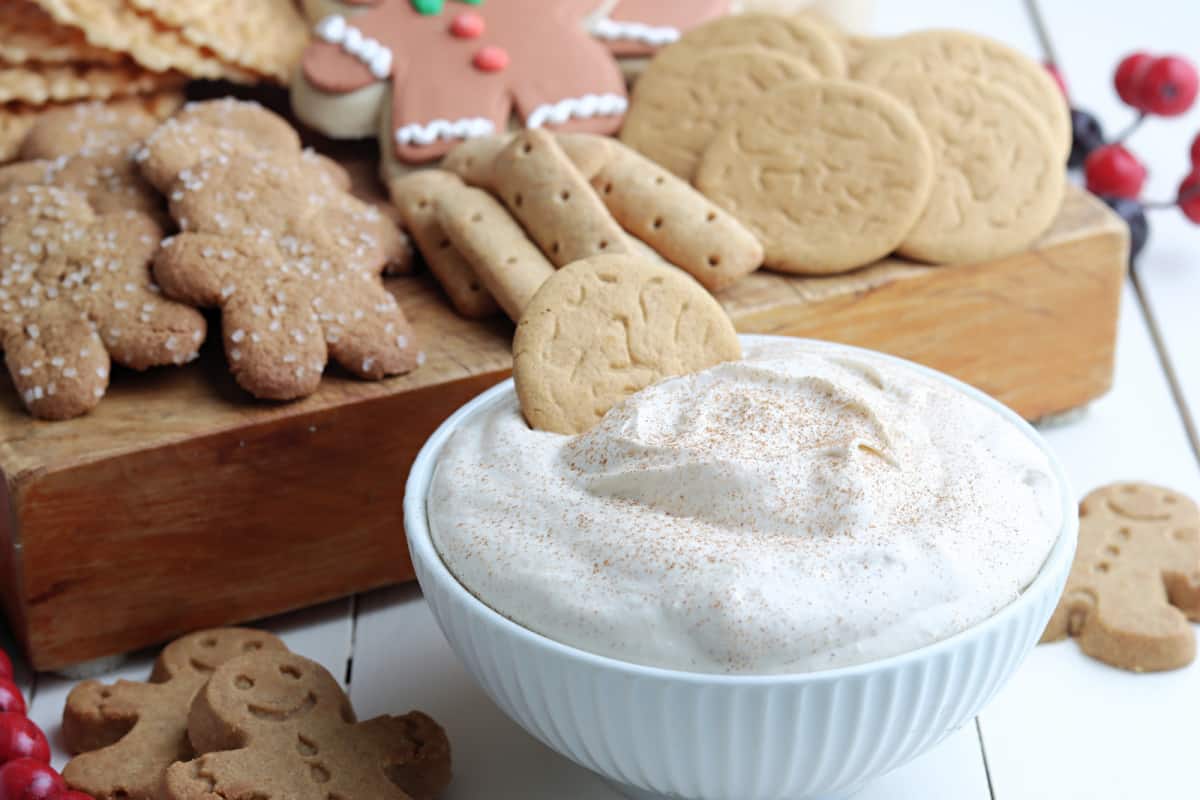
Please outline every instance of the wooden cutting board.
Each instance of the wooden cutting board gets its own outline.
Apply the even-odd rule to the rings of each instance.
[[[391,281],[427,352],[427,364],[411,375],[372,384],[337,374],[327,376],[316,396],[291,404],[259,404],[240,391],[227,374],[219,347],[210,346],[192,366],[140,375],[117,371],[108,396],[89,417],[59,423],[37,422],[26,415],[7,380],[0,388],[0,465],[5,481],[0,519],[0,592],[9,621],[40,670],[146,646],[194,628],[252,619],[413,577],[402,531],[401,503],[407,470],[423,441],[459,405],[508,374],[512,324],[501,318],[482,323],[457,318],[427,276]],[[803,279],[759,272],[719,296],[741,331],[815,337],[884,350],[951,373],[994,395],[1031,420],[1079,406],[1107,391],[1111,381],[1119,301],[1127,254],[1127,229],[1101,202],[1073,189],[1054,227],[1031,252],[994,262],[935,268],[890,260],[848,276]]]

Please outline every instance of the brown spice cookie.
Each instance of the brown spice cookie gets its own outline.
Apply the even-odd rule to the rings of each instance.
[[[0,337],[10,373],[21,398],[34,416],[59,420],[86,413],[102,399],[107,387],[111,360],[136,369],[183,363],[194,358],[205,335],[205,320],[193,309],[162,298],[148,268],[159,246],[162,231],[150,216],[133,211],[97,215],[80,193],[44,186],[26,186],[0,194]]]
[[[1193,662],[1196,649],[1195,634],[1188,620],[1200,621],[1200,506],[1185,496],[1157,486],[1131,483],[1110,485],[1091,492],[1080,505],[1080,533],[1075,559],[1064,594],[1043,636],[1043,642],[1075,637],[1086,654],[1117,667],[1139,672],[1175,669]]]
[[[934,155],[934,182],[927,206],[898,249],[903,256],[932,263],[967,263],[1001,258],[1028,249],[1052,224],[1062,204],[1066,181],[1062,157],[1044,120],[1020,97],[997,82],[950,71],[931,76],[914,70],[899,70],[880,77],[876,84],[912,109],[930,139]]]
[[[702,154],[725,120],[772,89],[798,80],[815,79],[820,76],[808,63],[785,53],[747,47],[694,50],[682,42],[667,49],[652,62],[635,87],[620,139],[623,143],[645,155],[682,179],[691,181]]]
[[[933,177],[933,158],[927,136],[913,114],[888,94],[869,86],[838,80],[793,84],[769,93],[730,120],[705,153],[696,175],[697,188],[748,226],[765,245],[765,265],[780,271],[804,274],[842,273],[872,262],[892,252],[906,237],[928,200]]]
[[[194,756],[187,737],[187,722],[192,700],[216,668],[228,660],[251,651],[284,651],[286,646],[274,635],[256,630],[230,628],[196,632],[167,645],[157,660],[148,683],[120,681],[110,686],[93,680],[78,684],[68,696],[63,716],[63,737],[70,752],[76,755],[62,772],[70,787],[91,794],[96,800],[158,800],[164,775],[171,764]]]
[[[925,78],[945,78],[948,74],[967,75],[985,83],[1007,89],[1025,101],[1045,125],[1061,170],[1067,159],[1072,139],[1069,107],[1060,89],[1044,67],[1018,51],[993,39],[967,32],[952,30],[927,30],[891,39],[876,40],[862,55],[854,74],[855,79],[884,85],[887,77],[900,73],[916,72]]]
[[[347,697],[324,667],[288,652],[261,652],[235,658],[219,667],[193,703],[188,726],[190,741],[201,756],[189,762],[175,764],[168,770],[162,796],[166,800],[211,800],[215,798],[286,798],[290,800],[327,800],[331,798],[385,800],[432,800],[450,781],[450,745],[442,728],[421,712],[357,723]]]
[[[612,407],[626,397],[666,377],[685,374],[741,357],[740,344],[734,326],[716,300],[686,273],[636,256],[620,254],[594,257],[575,262],[555,273],[535,294],[518,325],[513,344],[515,386],[526,420],[536,429],[573,435],[588,430]]]
[[[671,49],[700,51],[731,47],[746,47],[785,54],[805,62],[819,77],[828,78],[845,77],[845,62],[837,43],[826,25],[822,25],[803,15],[784,16],[766,13],[746,13],[716,19],[689,31]]]
[[[121,110],[97,102],[48,112],[33,125],[21,146],[22,157],[36,161],[26,161],[0,168],[0,190],[22,185],[40,184],[78,191],[86,195],[94,210],[99,213],[124,210],[141,211],[161,219],[165,216],[163,199],[142,176],[132,158],[133,149],[160,123],[154,115],[135,105],[126,104]]]

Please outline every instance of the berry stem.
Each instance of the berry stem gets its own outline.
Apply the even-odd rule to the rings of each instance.
[[[1138,116],[1111,141],[1117,144],[1121,144],[1129,138],[1134,133],[1138,130],[1148,116],[1145,112],[1139,112]]]
[[[1194,197],[1200,196],[1200,185],[1198,185],[1180,194],[1176,198],[1165,200],[1143,202],[1142,205],[1145,210],[1156,210],[1176,207],[1181,205]]]
[[[1038,0],[1025,0],[1027,11],[1034,29],[1035,35],[1043,52],[1043,62],[1057,66],[1059,63],[1055,49],[1042,13]]]

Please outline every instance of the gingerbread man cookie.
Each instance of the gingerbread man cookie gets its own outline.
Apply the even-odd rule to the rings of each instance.
[[[262,652],[236,658],[218,668],[192,706],[188,728],[190,740],[201,756],[193,761],[175,764],[167,771],[163,800],[212,800],[216,798],[282,798],[297,800],[431,800],[446,787],[450,778],[450,745],[442,728],[421,712],[357,723],[349,701],[332,676],[320,665],[288,652]]]
[[[195,357],[206,334],[205,320],[197,311],[161,297],[149,269],[163,232],[152,218],[135,210],[96,215],[83,194],[50,186],[34,185],[11,189],[0,197],[0,339],[17,392],[34,417],[58,420],[79,416],[95,407],[107,390],[111,360],[138,370],[154,366],[185,363]]]
[[[359,137],[378,124],[383,147],[407,165],[438,159],[459,141],[506,131],[513,109],[528,128],[552,127],[610,134],[619,128],[627,103],[622,73],[605,45],[588,35],[584,19],[597,8],[597,0],[482,0],[446,3],[405,0],[371,0],[354,4],[366,9],[352,16],[333,14],[318,22],[292,89],[293,108],[304,121],[333,136]]]
[[[168,195],[171,213],[184,232],[166,242],[155,263],[155,275],[168,295],[199,308],[222,308],[226,356],[240,386],[261,399],[287,400],[307,396],[317,389],[329,356],[357,376],[371,380],[408,372],[423,360],[402,309],[380,279],[386,265],[411,258],[404,237],[387,217],[344,191],[344,173],[323,159],[301,152],[294,132],[279,117],[253,104],[219,101],[192,106],[151,135],[139,157],[144,173]],[[258,147],[265,139],[277,143],[271,148]]]
[[[1195,634],[1188,620],[1200,622],[1200,507],[1190,499],[1169,489],[1143,484],[1114,484],[1093,491],[1081,502],[1079,544],[1064,594],[1043,636],[1044,643],[1074,636],[1085,653],[1109,664],[1137,672],[1177,669],[1193,662],[1196,650]]]
[[[284,644],[276,636],[256,630],[230,628],[197,632],[174,641],[158,656],[149,683],[121,681],[109,686],[93,680],[78,684],[68,696],[63,718],[63,735],[68,749],[76,755],[62,773],[72,788],[91,794],[97,800],[158,800],[164,774],[171,764],[194,756],[187,737],[187,720],[193,697],[221,664],[246,652],[286,650]]]

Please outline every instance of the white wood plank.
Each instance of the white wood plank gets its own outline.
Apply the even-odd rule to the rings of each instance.
[[[1133,800],[1175,796],[1195,779],[1191,710],[1200,705],[1200,664],[1167,674],[1137,675],[1112,668],[1081,655],[1074,641],[1040,646],[981,716],[982,734],[997,800],[1020,800],[1045,797],[1060,800]],[[1114,480],[1131,479],[1159,482],[1200,498],[1200,471],[1184,436],[1181,417],[1173,401],[1142,316],[1132,292],[1127,290],[1119,345],[1116,384],[1111,394],[1094,404],[1082,422],[1046,431],[1046,436],[1063,461],[1078,495]]]
[[[280,636],[293,651],[319,662],[343,682],[351,650],[352,601],[344,599],[301,611],[272,618],[247,625],[271,631]],[[61,738],[61,717],[67,695],[77,682],[60,676],[43,673],[39,675],[29,716],[45,731],[51,743],[55,768],[62,769],[68,757]],[[118,668],[96,678],[106,682],[118,680],[143,681],[148,679],[158,648],[136,654]]]
[[[351,696],[360,718],[400,713],[416,708],[430,714],[446,728],[454,749],[455,779],[444,800],[475,800],[482,797],[528,800],[613,800],[620,797],[595,776],[544,747],[507,718],[473,682],[450,649],[416,587],[398,587],[363,596],[360,601]],[[919,797],[925,800],[986,800],[989,796],[975,727],[970,724],[927,755],[889,775],[856,796],[855,800],[893,800],[900,797]]]
[[[1130,121],[1134,113],[1120,102],[1112,86],[1112,74],[1121,55],[1141,48],[1157,54],[1180,53],[1200,64],[1200,50],[1194,33],[1200,29],[1200,4],[1163,0],[1147,0],[1137,4],[1135,13],[1126,0],[1094,0],[1084,10],[1070,0],[1043,0],[1045,14],[1077,103],[1095,113],[1112,133]],[[1200,262],[1200,229],[1174,208],[1150,212],[1151,236],[1139,262],[1138,275],[1151,316],[1160,331],[1192,421],[1193,436],[1200,421]],[[1179,183],[1189,169],[1188,148],[1200,131],[1200,105],[1179,118],[1148,120],[1126,145],[1141,158],[1150,173],[1143,197],[1158,200],[1174,198]],[[1080,25],[1081,15],[1086,15],[1088,25]]]

